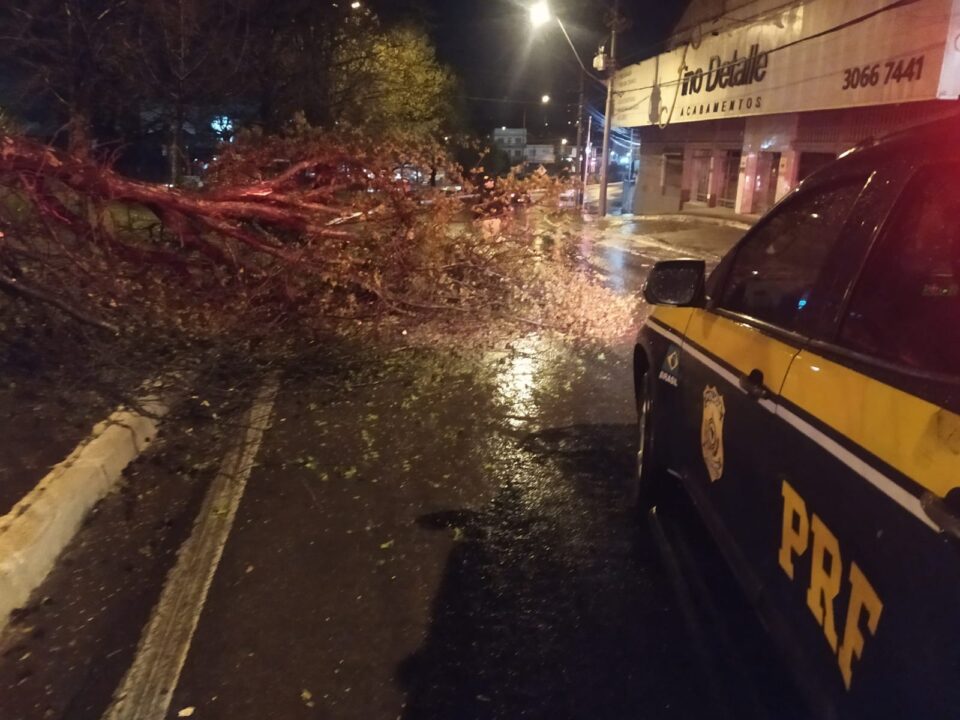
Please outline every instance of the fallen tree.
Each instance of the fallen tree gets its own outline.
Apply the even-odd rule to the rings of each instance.
[[[0,291],[55,308],[80,322],[121,333],[168,330],[202,338],[264,337],[296,329],[308,333],[345,323],[386,318],[411,324],[455,318],[458,327],[503,321],[591,336],[622,332],[631,321],[631,304],[607,291],[586,271],[571,239],[580,230],[574,217],[559,208],[565,185],[540,173],[524,179],[512,176],[492,184],[478,172],[467,176],[445,158],[443,148],[403,138],[375,143],[350,134],[333,135],[302,127],[290,136],[266,138],[252,133],[227,146],[209,170],[209,186],[201,191],[186,191],[134,181],[85,156],[68,154],[18,136],[0,136]],[[420,181],[424,177],[445,179],[436,186]]]

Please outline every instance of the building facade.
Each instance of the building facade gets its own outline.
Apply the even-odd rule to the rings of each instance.
[[[525,162],[525,150],[527,146],[527,130],[524,128],[512,128],[502,127],[493,130],[492,135],[492,141],[494,146],[504,151],[509,157],[510,162],[513,166]]]
[[[640,160],[633,204],[634,212],[672,212],[691,204],[725,208],[744,214],[763,213],[813,171],[853,146],[960,110],[960,0],[924,0],[892,4],[887,0],[705,0],[693,1],[677,27],[671,51],[620,70],[614,80],[615,126],[635,128],[640,145]]]
[[[554,165],[557,161],[557,150],[554,144],[541,143],[539,144],[528,144],[526,147],[524,157],[526,163],[532,165]]]

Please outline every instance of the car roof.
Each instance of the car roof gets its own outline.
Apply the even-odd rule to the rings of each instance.
[[[869,139],[844,154],[836,161],[815,172],[804,185],[818,185],[822,182],[829,182],[837,177],[868,167],[875,167],[905,156],[909,156],[921,162],[948,161],[960,161],[960,110],[946,117],[894,133],[878,140]]]

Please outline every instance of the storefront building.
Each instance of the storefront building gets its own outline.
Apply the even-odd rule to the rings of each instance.
[[[615,126],[637,128],[640,158],[633,208],[636,213],[673,212],[690,205],[727,208],[742,214],[763,213],[808,175],[850,147],[960,110],[960,0],[811,0],[789,3],[779,0],[732,2],[694,2],[687,16],[702,17],[685,28],[675,49],[619,71],[614,81]],[[722,12],[712,13],[708,6],[720,4]]]

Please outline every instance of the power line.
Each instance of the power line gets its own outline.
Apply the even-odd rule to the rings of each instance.
[[[505,104],[541,106],[548,110],[556,108],[566,108],[568,109],[577,107],[577,103],[544,103],[542,99],[538,100],[519,100],[507,98],[497,98],[473,96],[462,95],[461,98],[467,100],[477,102],[485,102]]]

